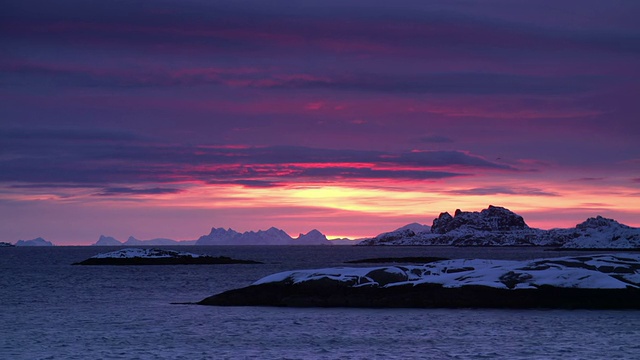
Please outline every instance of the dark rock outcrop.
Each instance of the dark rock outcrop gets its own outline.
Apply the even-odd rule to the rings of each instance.
[[[467,286],[456,288],[446,288],[437,284],[405,285],[390,288],[350,287],[334,281],[317,287],[306,284],[266,284],[256,285],[241,289],[228,291],[202,300],[197,304],[204,305],[227,306],[268,306],[291,307],[355,307],[378,308],[549,308],[576,309],[640,309],[640,289],[596,289],[562,288],[544,286],[537,289],[522,289],[518,290],[502,289],[480,286]]]

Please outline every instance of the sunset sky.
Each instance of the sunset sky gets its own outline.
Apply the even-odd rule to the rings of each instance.
[[[118,237],[196,239],[218,226],[243,231],[279,227],[293,236],[316,228],[331,237],[365,237],[415,222],[429,224],[442,211],[478,211],[493,203],[521,214],[531,227],[571,227],[591,216],[602,215],[636,227],[640,222],[640,0],[470,1],[244,1],[166,0],[162,1],[18,0],[0,3],[0,241],[13,242],[40,236],[59,245],[91,244],[102,234]]]

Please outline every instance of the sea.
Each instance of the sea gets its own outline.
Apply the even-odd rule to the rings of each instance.
[[[375,265],[348,265],[345,261],[382,257],[435,256],[451,258],[524,259],[566,256],[586,253],[555,252],[540,248],[373,247],[345,246],[197,246],[163,247],[189,252],[261,261],[265,264],[245,265],[85,266],[71,265],[97,254],[120,249],[115,247],[88,247],[16,247],[0,248],[0,359],[341,359],[640,359],[640,311],[568,310],[435,309],[221,307],[184,304],[196,302],[219,292],[245,286],[269,274],[286,270],[350,266],[379,266]]]

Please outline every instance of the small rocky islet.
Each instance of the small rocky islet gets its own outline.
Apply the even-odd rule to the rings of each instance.
[[[153,249],[135,248],[127,248],[116,251],[98,254],[81,262],[74,263],[73,265],[184,265],[207,264],[261,264],[261,262],[250,260],[245,260],[235,259],[224,256],[216,256],[204,255],[172,250],[152,248]]]

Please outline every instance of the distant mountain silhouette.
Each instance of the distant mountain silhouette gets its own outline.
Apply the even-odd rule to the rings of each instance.
[[[299,234],[298,238],[293,238],[284,231],[274,227],[265,230],[249,231],[242,233],[236,231],[232,229],[217,228],[213,228],[209,234],[201,236],[198,240],[184,240],[180,241],[163,238],[159,238],[147,240],[140,240],[130,236],[124,243],[110,236],[101,235],[96,243],[92,244],[94,246],[163,246],[186,245],[326,245],[349,244],[355,244],[355,242],[348,243],[343,239],[332,241],[328,240],[325,235],[318,230],[314,229],[305,234]]]
[[[120,246],[124,244],[111,236],[100,235],[99,240],[95,243],[91,245],[96,246]]]
[[[96,243],[92,244],[92,246],[160,246],[187,245],[194,245],[196,241],[194,240],[181,240],[181,241],[164,238],[158,238],[146,240],[141,240],[134,238],[136,237],[131,236],[124,242],[122,242],[114,238],[114,237],[101,235]]]
[[[30,240],[18,240],[15,245],[16,246],[54,246],[54,244],[40,237]]]
[[[268,230],[250,231],[240,233],[232,229],[216,228],[212,228],[211,232],[207,235],[203,235],[197,240],[196,245],[332,245],[331,241],[327,240],[326,236],[317,230],[312,230],[305,234],[301,234],[295,239],[282,230],[271,226]]]
[[[132,236],[130,236],[126,242],[122,245],[130,246],[137,245],[191,245],[195,244],[196,240],[182,240],[182,241],[164,238],[158,238],[146,240],[139,240]]]

